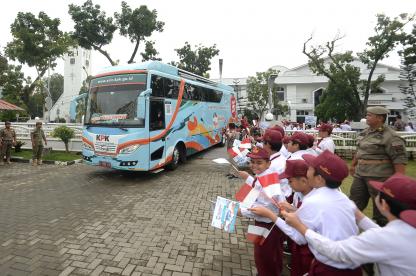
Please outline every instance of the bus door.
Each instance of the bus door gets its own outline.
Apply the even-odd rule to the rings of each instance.
[[[165,120],[165,110],[164,99],[157,99],[150,97],[149,105],[149,139],[151,139],[149,146],[149,169],[151,170],[157,167],[165,162],[166,144],[166,136],[158,137],[165,129],[166,125]]]

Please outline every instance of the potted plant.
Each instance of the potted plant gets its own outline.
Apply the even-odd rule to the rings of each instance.
[[[21,152],[21,147],[26,144],[25,142],[21,141],[16,141],[14,148],[15,146],[15,152]]]

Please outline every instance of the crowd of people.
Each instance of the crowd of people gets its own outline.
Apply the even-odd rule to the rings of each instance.
[[[371,107],[367,109],[366,121],[368,126],[358,137],[356,153],[350,167],[335,152],[335,145],[331,138],[334,128],[332,124],[323,123],[318,127],[319,138],[300,131],[294,132],[290,137],[285,132],[286,125],[281,126],[269,123],[266,127],[254,124],[250,126],[244,117],[240,125],[230,124],[226,133],[228,150],[235,145],[234,140],[250,140],[252,144],[251,151],[245,156],[249,168],[239,170],[234,177],[240,178],[253,189],[263,189],[258,180],[274,172],[279,175],[281,193],[275,197],[266,196],[264,192],[259,195],[251,206],[240,205],[239,215],[253,219],[256,226],[269,229],[269,233],[263,244],[254,244],[254,258],[259,276],[281,275],[283,267],[283,256],[284,244],[288,245],[291,256],[290,266],[291,276],[312,275],[362,275],[364,269],[368,276],[374,275],[376,266],[379,275],[416,275],[416,255],[412,253],[413,244],[416,239],[416,180],[406,176],[405,171],[407,160],[404,140],[391,128],[385,125],[389,111],[383,107]],[[340,186],[350,173],[354,178],[349,197],[340,191]],[[370,199],[374,202],[373,221],[362,213]]]

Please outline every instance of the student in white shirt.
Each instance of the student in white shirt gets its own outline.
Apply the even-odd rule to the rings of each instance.
[[[317,145],[314,149],[320,155],[323,151],[328,150],[333,153],[335,153],[335,144],[332,138],[330,137],[332,133],[333,128],[332,125],[328,124],[322,124],[319,129],[319,135],[321,138]]]
[[[348,168],[346,164],[342,159],[328,151],[326,151],[318,156],[306,155],[302,156],[309,166],[307,174],[308,184],[315,188],[303,198],[302,205],[295,212],[303,223],[315,231],[332,240],[342,240],[358,234],[358,228],[355,222],[355,217],[354,213],[356,208],[346,195],[345,195],[337,189],[348,175]],[[321,254],[311,246],[309,247],[315,258],[309,270],[309,276],[319,275],[326,276],[357,276],[362,275],[361,269],[351,265],[338,261],[334,261],[326,256]],[[277,218],[276,225],[287,235],[299,245],[306,244],[307,242],[304,236],[294,228],[286,224],[284,220]],[[259,215],[266,216],[272,219],[276,219],[276,216],[272,217],[272,211],[264,212],[264,208],[259,208],[260,212],[257,209],[251,210]],[[286,215],[286,211],[281,212]]]
[[[281,274],[283,264],[282,263],[283,254],[282,243],[282,234],[274,225],[273,221],[266,217],[256,215],[246,208],[240,206],[239,214],[245,217],[255,219],[255,225],[261,227],[269,229],[270,233],[265,241],[262,245],[254,244],[254,257],[257,270],[259,276],[280,276]],[[269,169],[270,163],[270,155],[265,149],[261,148],[253,147],[252,151],[248,155],[251,160],[250,166],[255,176],[255,178],[244,171],[239,172],[241,178],[245,179],[245,185],[251,185],[254,187],[259,184],[257,178],[274,172]],[[267,198],[262,192],[252,206],[264,206],[272,210],[276,213],[280,213],[273,200],[279,200],[273,197],[273,199]]]
[[[295,214],[285,214],[286,222],[294,227],[304,235],[310,246],[323,255],[333,260],[358,267],[362,264],[373,262],[377,264],[380,276],[405,276],[416,275],[416,255],[414,251],[414,247],[416,239],[416,180],[399,173],[396,173],[384,182],[369,181],[370,183],[379,193],[375,201],[377,207],[383,216],[387,218],[388,222],[387,226],[381,227],[365,216],[357,209],[356,216],[358,224],[364,232],[357,236],[353,236],[345,240],[334,241],[324,237],[314,231],[300,221]]]
[[[287,150],[288,150],[290,154],[291,155],[287,158],[291,160],[296,160],[303,159],[302,155],[309,153],[305,150],[307,150],[309,142],[309,138],[308,138],[307,134],[306,134],[302,132],[296,132],[290,136],[290,139]]]

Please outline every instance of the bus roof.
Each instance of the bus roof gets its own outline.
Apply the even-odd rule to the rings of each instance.
[[[230,86],[210,80],[201,76],[195,74],[178,68],[174,66],[157,61],[148,61],[143,63],[138,63],[123,65],[106,67],[97,75],[108,74],[113,72],[135,70],[143,70],[150,71],[148,70],[158,71],[167,74],[184,78],[190,80],[197,81],[226,90],[234,90]]]

